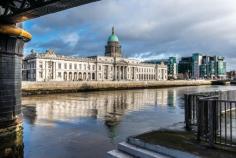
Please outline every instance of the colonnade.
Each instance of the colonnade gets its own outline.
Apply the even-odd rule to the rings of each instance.
[[[64,72],[63,75],[63,80],[66,81],[86,81],[97,80],[96,77],[96,73],[92,72],[93,73],[87,72],[89,73],[83,72],[73,72],[75,73],[71,72]]]
[[[119,66],[115,65],[114,68],[114,80],[127,80],[129,79],[129,75],[128,77],[129,70],[128,66]],[[134,75],[133,73],[135,72],[130,71],[132,72],[131,77],[131,79],[134,79]],[[133,69],[131,68],[130,68],[131,70]]]

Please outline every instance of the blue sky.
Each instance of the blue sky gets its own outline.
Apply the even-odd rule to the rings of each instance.
[[[113,25],[122,45],[123,55],[127,57],[143,59],[166,58],[170,56],[174,56],[178,57],[185,56],[189,56],[193,53],[199,52],[211,55],[220,55],[225,56],[228,63],[228,70],[235,69],[236,65],[236,0],[147,0],[103,0],[100,1],[42,17],[25,22],[24,27],[33,35],[33,39],[26,45],[25,54],[29,53],[31,49],[42,52],[48,49],[53,49],[58,53],[66,55],[74,55],[83,56],[100,55],[104,55],[104,47],[108,37],[111,33],[111,29]]]

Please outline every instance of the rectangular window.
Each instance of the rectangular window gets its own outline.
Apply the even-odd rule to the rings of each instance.
[[[43,78],[43,72],[39,72],[39,77],[42,78]]]
[[[43,62],[39,62],[39,68],[41,68],[42,70],[43,66]]]
[[[86,64],[84,64],[84,70],[86,70]]]
[[[69,67],[69,69],[72,69],[72,64],[70,64]]]
[[[58,63],[58,69],[61,69],[61,63]]]
[[[64,69],[67,69],[67,63],[64,64]]]
[[[77,67],[77,64],[74,64],[74,68],[76,71]]]
[[[99,69],[101,72],[101,65],[99,65]]]
[[[58,72],[58,77],[61,78],[61,72]]]
[[[82,64],[79,64],[79,68],[81,71],[82,67]]]
[[[93,70],[95,70],[95,65],[93,65]]]

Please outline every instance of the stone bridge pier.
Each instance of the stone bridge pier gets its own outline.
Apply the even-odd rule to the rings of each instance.
[[[22,77],[21,72],[23,51],[24,43],[31,39],[31,35],[27,32],[22,29],[20,24],[15,25],[9,24],[0,24],[0,133],[9,129],[16,126],[20,123],[22,119],[21,108],[21,79]]]

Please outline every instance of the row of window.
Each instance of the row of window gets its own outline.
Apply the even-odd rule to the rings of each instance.
[[[84,64],[80,64],[76,65],[78,64],[72,64],[74,65],[70,64],[64,63],[64,69],[67,69],[69,66],[69,70],[70,69],[74,68],[75,70],[80,69],[78,70],[82,70],[82,68],[85,70],[95,70],[95,65],[92,65],[88,64],[90,65]],[[60,63],[58,63],[58,69],[62,69],[62,64]]]
[[[27,62],[29,63],[25,62],[23,63],[22,68],[23,69],[32,69],[36,68],[36,65],[34,61],[30,62]]]
[[[58,69],[62,69],[62,66],[63,66],[64,69],[68,69],[72,70],[73,67],[75,71],[76,70],[83,70],[81,69],[86,70],[91,70],[95,71],[96,69],[96,65],[84,64],[75,64],[69,63],[71,64],[65,63],[62,65],[63,64],[61,63],[57,63]],[[136,68],[133,70],[136,70],[140,73],[154,73],[155,71],[155,69],[151,68]],[[48,64],[48,68],[53,68],[53,62],[50,62],[49,60]],[[39,67],[42,68],[43,68],[43,62],[39,62]],[[102,66],[100,64],[98,67],[99,72],[100,71],[102,70]],[[113,66],[107,66],[110,67],[110,70],[113,71]],[[130,71],[129,67],[127,68],[128,72]],[[165,73],[167,73],[167,70],[164,70]],[[161,70],[159,70],[159,73],[161,73]]]

